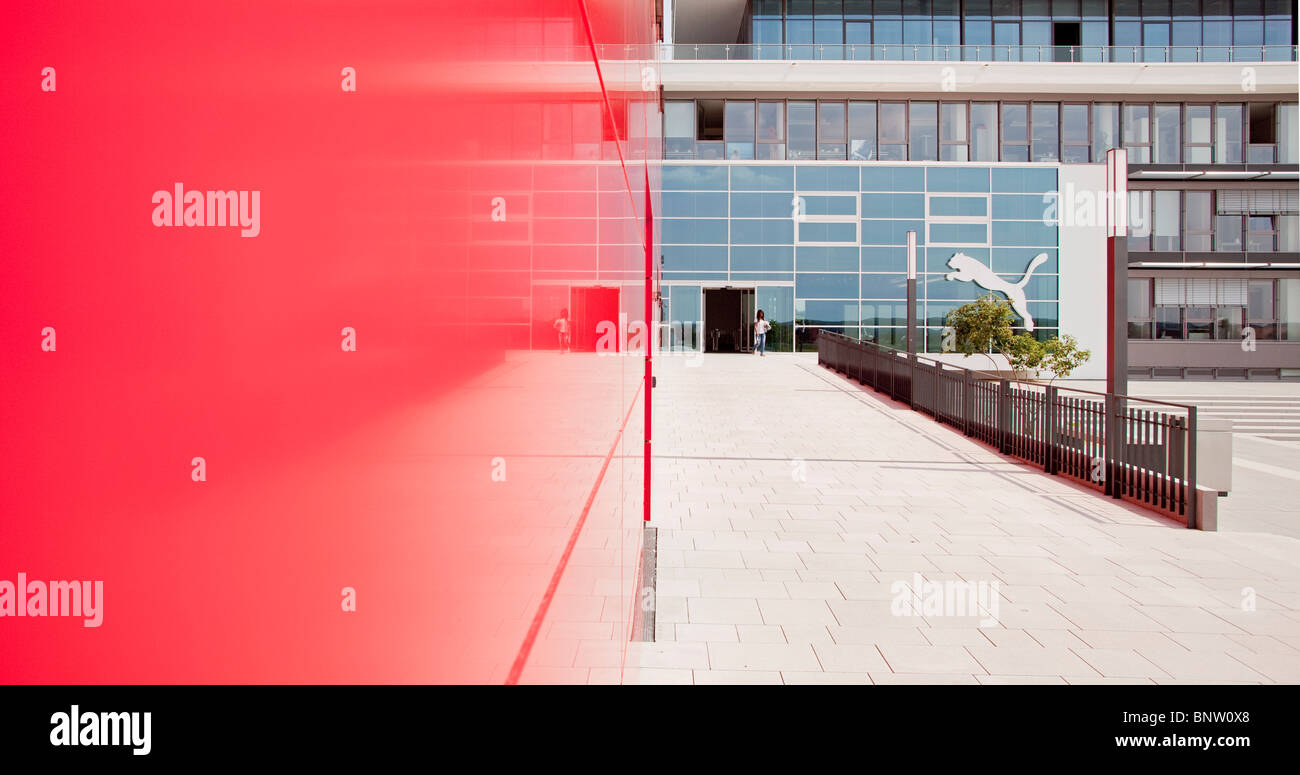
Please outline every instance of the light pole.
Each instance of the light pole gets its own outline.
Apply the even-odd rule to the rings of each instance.
[[[915,340],[915,331],[917,324],[917,278],[917,232],[910,229],[906,234],[907,244],[907,314],[906,349],[910,359],[917,351],[917,344]]]
[[[1127,247],[1127,150],[1111,148],[1107,153],[1107,283],[1108,323],[1106,425],[1105,437],[1107,465],[1105,491],[1118,500],[1123,493],[1120,481],[1124,448],[1123,418],[1127,413],[1126,401],[1127,385],[1127,288],[1128,270]]]
[[[1127,291],[1128,269],[1127,246],[1127,158],[1125,149],[1109,149],[1107,153],[1107,278],[1108,282],[1107,301],[1107,320],[1110,328],[1107,341],[1107,392],[1126,396],[1128,363],[1127,352]]]

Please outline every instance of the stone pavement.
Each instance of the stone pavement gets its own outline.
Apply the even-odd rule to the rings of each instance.
[[[626,678],[647,683],[893,683],[1300,682],[1300,540],[1261,533],[1196,531],[997,454],[991,449],[819,366],[813,353],[660,359],[656,366],[654,524],[658,529],[656,642],[630,645]]]

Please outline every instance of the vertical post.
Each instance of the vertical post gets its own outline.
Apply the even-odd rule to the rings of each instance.
[[[907,321],[906,348],[909,355],[917,353],[917,344],[915,340],[915,331],[917,324],[917,254],[917,232],[910,229],[906,234],[907,254]]]
[[[1046,389],[1044,395],[1044,428],[1043,432],[1044,452],[1044,469],[1046,473],[1055,474],[1055,453],[1056,443],[1055,439],[1056,417],[1055,406],[1057,398],[1057,387],[1050,385]]]
[[[1110,329],[1107,341],[1107,394],[1127,395],[1127,283],[1128,279],[1127,230],[1128,199],[1127,192],[1127,157],[1125,149],[1112,149],[1107,152],[1107,278],[1107,318]]]
[[[648,164],[645,168],[645,245],[644,268],[645,272],[644,305],[646,333],[643,388],[644,392],[643,499],[643,521],[647,523],[651,520],[652,460],[652,391],[654,384],[652,365],[653,339],[648,332],[655,330],[653,306],[653,226],[652,197]]]
[[[906,233],[907,255],[907,319],[906,340],[907,362],[909,370],[908,403],[914,409],[916,405],[914,399],[916,392],[917,366],[916,354],[917,348],[915,332],[917,322],[916,253],[917,236],[916,231],[910,230]]]
[[[1009,452],[1011,402],[1010,383],[1007,379],[1000,379],[999,384],[997,404],[999,451],[1005,454]]]
[[[1103,469],[1105,473],[1104,488],[1104,493],[1117,499],[1121,497],[1117,459],[1119,446],[1121,442],[1119,438],[1119,425],[1117,398],[1114,394],[1108,392],[1105,396],[1104,404],[1103,441]]]
[[[962,368],[962,372],[961,409],[964,434],[969,437],[973,435],[973,424],[974,382],[971,370]]]
[[[943,371],[942,364],[936,360],[933,363],[933,392],[932,397],[933,401],[932,405],[933,415],[936,422],[942,422],[939,409],[941,392],[940,381]]]
[[[1186,473],[1188,528],[1198,528],[1199,508],[1197,481],[1197,409],[1196,405],[1190,405],[1188,413],[1187,465]]]

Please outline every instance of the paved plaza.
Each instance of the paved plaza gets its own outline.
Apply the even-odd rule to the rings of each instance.
[[[1130,382],[1130,394],[1198,406],[1200,417],[1229,421],[1233,430],[1233,460],[1232,487],[1228,496],[1220,498],[1218,505],[1219,531],[1266,532],[1300,538],[1300,503],[1294,495],[1300,491],[1300,382],[1161,382]]]
[[[658,537],[655,642],[630,644],[626,679],[647,683],[897,683],[1300,682],[1300,539],[1261,531],[1201,532],[1020,463],[817,365],[814,353],[663,358],[656,363],[654,517]]]

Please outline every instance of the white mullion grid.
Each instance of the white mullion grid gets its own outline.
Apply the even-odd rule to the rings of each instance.
[[[925,249],[933,246],[944,247],[955,246],[992,247],[992,193],[932,192],[925,192],[925,214],[926,234]],[[979,224],[985,226],[985,243],[973,243],[966,241],[950,243],[931,240],[930,226],[936,224]],[[984,199],[985,203],[985,216],[974,216],[932,215],[930,211],[931,198],[946,198]]]

